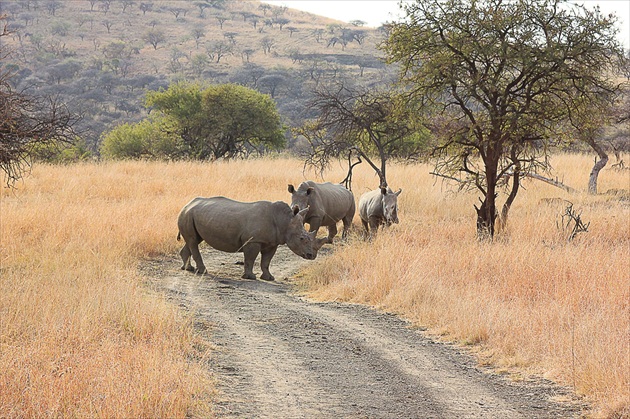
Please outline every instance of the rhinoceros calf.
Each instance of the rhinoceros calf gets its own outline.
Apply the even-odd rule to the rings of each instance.
[[[376,233],[381,225],[389,226],[393,223],[398,223],[398,210],[397,201],[398,197],[402,191],[402,189],[394,193],[389,187],[386,188],[382,187],[379,189],[367,192],[360,197],[359,204],[359,214],[363,225],[367,233],[370,234],[370,228],[372,231],[372,235]]]
[[[340,184],[326,183],[316,183],[312,181],[307,181],[301,183],[296,190],[292,184],[288,184],[288,190],[292,195],[292,200],[291,207],[297,206],[301,210],[309,208],[303,221],[310,224],[309,232],[317,232],[320,226],[324,226],[328,228],[328,243],[332,243],[334,238],[337,233],[337,223],[341,220],[343,223],[343,230],[342,237],[346,238],[355,212],[355,203],[353,193]]]
[[[251,202],[239,202],[224,197],[198,198],[192,200],[184,206],[178,217],[179,240],[182,236],[186,242],[180,252],[183,262],[182,269],[205,274],[206,269],[199,251],[199,244],[205,240],[212,248],[226,252],[244,252],[244,279],[256,279],[253,269],[254,261],[260,252],[261,256],[262,280],[275,280],[269,271],[270,262],[280,244],[286,244],[296,254],[306,259],[315,259],[319,248],[325,243],[326,239],[317,240],[314,233],[308,233],[303,227],[303,219],[308,209],[300,211],[296,206],[293,210],[285,203],[280,201],[276,202],[263,201]],[[190,264],[191,255],[196,264],[196,271]]]

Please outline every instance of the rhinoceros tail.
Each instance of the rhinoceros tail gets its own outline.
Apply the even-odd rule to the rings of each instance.
[[[180,241],[181,239],[181,232],[178,232],[177,239],[177,241]]]

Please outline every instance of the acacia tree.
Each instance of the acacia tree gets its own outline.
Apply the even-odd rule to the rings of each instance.
[[[546,168],[549,148],[558,134],[560,125],[579,104],[597,98],[597,103],[608,102],[618,88],[606,77],[623,56],[623,49],[616,39],[615,16],[603,16],[598,9],[592,10],[560,0],[441,0],[434,2],[417,1],[405,6],[406,20],[389,25],[389,35],[384,45],[389,62],[400,63],[400,80],[408,86],[411,96],[433,114],[433,131],[438,134],[440,145],[435,152],[437,173],[472,185],[482,194],[481,205],[477,208],[477,229],[479,237],[493,237],[497,214],[496,203],[500,182],[510,175],[512,179],[512,187],[506,204],[511,204],[516,196],[521,176],[528,172]]]
[[[315,96],[309,103],[309,108],[318,114],[317,119],[309,121],[295,132],[308,140],[310,147],[306,162],[318,168],[322,171],[330,164],[331,160],[344,157],[351,152],[366,160],[378,175],[381,187],[387,187],[386,168],[387,161],[391,159],[415,159],[420,155],[424,142],[419,134],[413,134],[414,130],[410,123],[411,113],[408,107],[403,106],[401,98],[396,92],[371,90],[358,87],[349,87],[348,84],[339,83],[327,86],[321,86],[314,92]],[[378,163],[372,162],[372,157],[378,158]]]
[[[197,84],[178,83],[171,85],[167,90],[147,93],[146,105],[155,109],[167,120],[162,124],[181,137],[187,155],[192,158],[213,160],[247,155],[254,151],[261,153],[268,149],[277,150],[285,146],[284,129],[281,123],[279,114],[272,99],[268,96],[243,86],[232,84],[214,85],[204,88]]]
[[[591,101],[582,103],[571,112],[568,122],[574,133],[574,137],[579,141],[586,143],[596,153],[597,157],[589,174],[588,189],[588,194],[597,194],[598,176],[601,170],[605,167],[609,160],[607,149],[611,148],[617,152],[614,137],[619,137],[619,143],[628,143],[628,138],[630,134],[630,90],[630,83],[626,82],[615,102],[607,100],[598,102]],[[611,147],[605,146],[607,141]]]
[[[68,110],[66,106],[54,98],[38,97],[14,90],[11,84],[11,73],[6,69],[0,71],[0,170],[4,172],[7,186],[13,186],[31,166],[31,161],[37,150],[43,147],[53,147],[60,143],[71,144],[76,136],[73,127],[79,118]],[[4,17],[0,15],[0,27],[4,28],[0,33],[0,60],[7,58],[10,51],[3,47],[2,37],[10,34],[6,27]]]

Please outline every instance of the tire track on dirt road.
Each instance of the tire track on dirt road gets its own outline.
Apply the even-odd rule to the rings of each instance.
[[[579,417],[583,406],[578,403],[557,403],[554,399],[572,397],[570,391],[543,380],[514,383],[499,375],[482,371],[468,354],[453,346],[432,341],[397,317],[357,305],[310,302],[294,294],[291,284],[286,281],[273,282],[241,280],[242,266],[233,264],[243,256],[204,249],[203,256],[210,274],[198,276],[179,270],[180,262],[173,258],[148,263],[143,269],[156,289],[190,312],[200,321],[211,324],[208,339],[218,348],[212,353],[210,367],[217,380],[220,394],[215,413],[222,418],[564,418]],[[277,279],[290,277],[303,263],[318,263],[301,260],[282,245],[273,260],[271,268]]]

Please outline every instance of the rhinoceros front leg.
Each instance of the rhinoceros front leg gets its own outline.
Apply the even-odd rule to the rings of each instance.
[[[361,220],[362,224],[365,230],[365,233],[368,234],[369,232],[368,222],[362,219]]]
[[[375,235],[378,231],[380,224],[381,226],[382,219],[378,217],[370,216],[369,219],[369,226],[371,231],[367,234],[371,237]]]
[[[322,218],[320,217],[313,217],[308,220],[309,226],[309,232],[318,231],[318,230],[320,227],[322,222]]]
[[[260,252],[261,248],[259,244],[251,243],[243,246],[244,262],[244,273],[242,276],[243,279],[257,279],[253,271],[253,267],[255,260]]]
[[[261,266],[262,272],[261,279],[269,281],[273,281],[275,280],[274,276],[270,273],[269,268],[271,260],[275,254],[277,249],[277,246],[266,248],[261,250]]]
[[[337,228],[336,223],[333,224],[329,226],[328,227],[328,243],[331,244],[333,243],[333,239],[336,235],[338,231]]]

